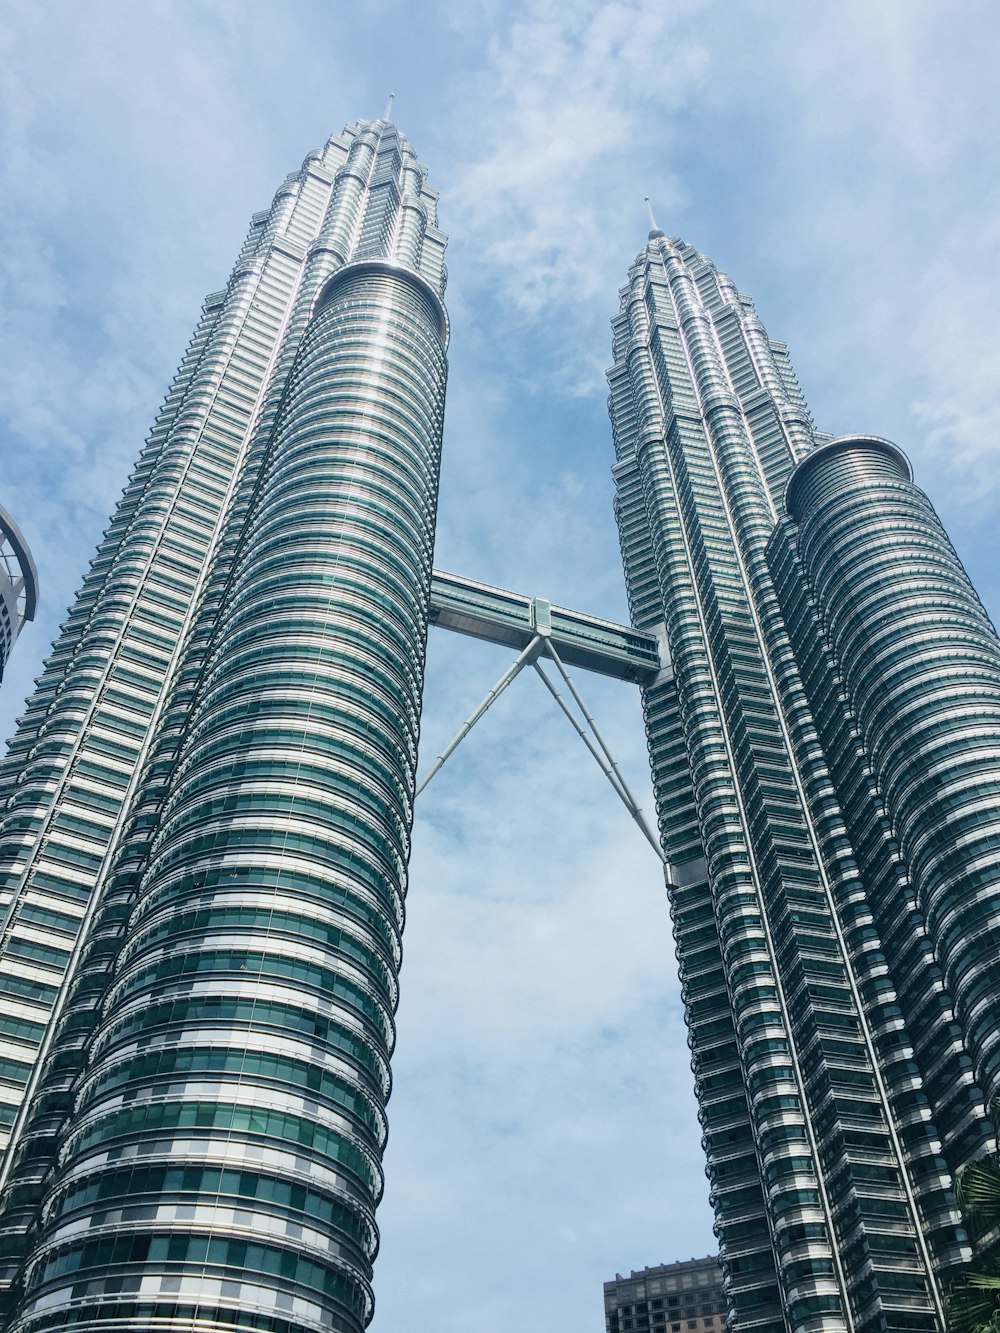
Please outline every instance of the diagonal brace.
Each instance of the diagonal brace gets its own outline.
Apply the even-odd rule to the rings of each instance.
[[[542,637],[536,634],[515,661],[502,676],[440,754],[425,777],[416,788],[415,797],[419,796],[446,761],[492,704],[514,679],[524,667],[535,660],[542,647]]]
[[[536,660],[533,664],[538,675],[557,704],[605,774],[619,798],[632,811],[632,803],[620,784],[612,766],[605,759],[585,729],[575,716],[562,695],[542,668],[540,662]]]
[[[667,863],[656,834],[651,828],[640,806],[627,784],[618,764],[575,687],[550,640],[546,640],[545,648],[555,662],[566,684],[591,730],[596,743],[580,724],[563,698],[536,659],[533,665],[552,696],[588,749],[661,861]]]

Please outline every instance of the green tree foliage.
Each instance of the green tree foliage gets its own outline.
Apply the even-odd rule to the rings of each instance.
[[[950,1298],[950,1333],[1000,1333],[1000,1266],[996,1259],[987,1258],[976,1264],[954,1284]],[[1000,1154],[994,1154],[969,1163],[961,1172],[958,1183],[958,1199],[976,1233],[981,1237],[1000,1222]],[[998,1121],[998,1108],[994,1108],[994,1123]]]

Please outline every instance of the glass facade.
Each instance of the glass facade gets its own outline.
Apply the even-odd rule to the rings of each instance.
[[[990,1141],[985,1097],[997,1093],[998,1024],[988,1012],[1000,899],[993,842],[998,824],[1000,644],[935,516],[894,445],[866,438],[831,440],[815,430],[782,344],[768,338],[749,300],[706,257],[655,229],[631,271],[615,321],[610,406],[616,449],[617,514],[634,624],[668,641],[673,675],[643,694],[709,1179],[731,1313],[739,1329],[884,1331],[945,1328],[944,1279],[970,1252],[954,1197],[955,1172]]]
[[[10,1329],[104,1328],[361,1329],[368,1323],[406,881],[446,379],[445,239],[436,226],[436,196],[410,146],[387,120],[351,126],[288,178],[268,211],[256,216],[225,292],[210,297],[177,378],[17,733],[0,780],[8,807],[0,833],[5,919],[0,945],[3,1121],[9,1144],[0,1177],[0,1243]]]

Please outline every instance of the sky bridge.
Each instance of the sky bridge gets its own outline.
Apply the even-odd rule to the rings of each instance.
[[[552,604],[544,599],[520,594],[435,569],[432,576],[430,619],[431,624],[524,652],[536,637],[547,638],[565,664],[644,686],[652,684],[666,664],[664,649],[657,637],[646,632]]]

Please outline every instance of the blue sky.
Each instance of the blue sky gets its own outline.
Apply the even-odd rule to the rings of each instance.
[[[995,77],[1000,13],[992,3],[632,0],[319,3],[55,2],[8,8],[0,26],[0,436],[5,461],[0,496],[32,542],[41,572],[43,608],[18,645],[0,696],[5,734],[67,606],[189,336],[203,294],[223,285],[251,212],[267,205],[282,177],[343,123],[381,113],[389,90],[396,92],[396,120],[428,164],[450,238],[451,375],[438,548],[440,566],[615,618],[626,615],[611,504],[604,375],[617,290],[647,231],[643,195],[652,196],[660,225],[710,253],[755,300],[770,334],[786,340],[819,426],[885,434],[906,448],[994,616],[999,609],[1000,285]],[[417,806],[374,1333],[601,1333],[601,1282],[619,1270],[709,1252],[713,1243],[664,896],[655,859],[537,680],[523,676],[438,777]],[[500,649],[431,634],[424,748],[434,754],[508,663]],[[651,807],[638,701],[630,687],[581,678],[591,708]]]

